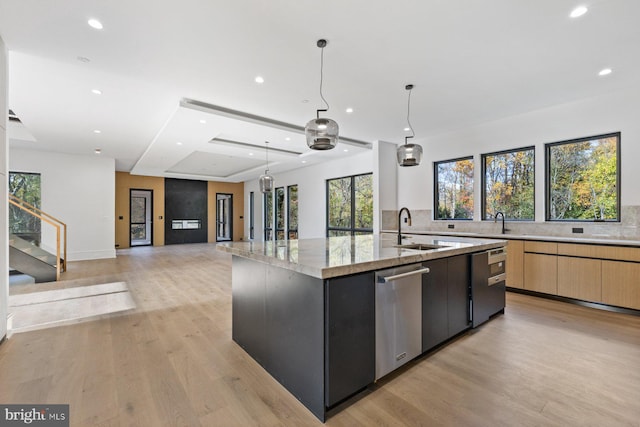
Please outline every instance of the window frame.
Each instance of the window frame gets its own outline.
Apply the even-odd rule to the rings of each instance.
[[[474,167],[474,181],[471,189],[475,189],[475,160],[473,155],[452,159],[433,162],[433,191],[434,197],[433,204],[434,202],[433,217],[434,221],[473,221],[475,210],[475,196],[474,198],[473,202],[474,208],[471,218],[438,218],[439,196],[438,166],[441,164],[458,162],[459,161],[471,160]],[[474,190],[471,194],[475,195]]]
[[[554,142],[544,144],[545,158],[545,222],[567,223],[568,222],[593,223],[621,223],[621,131],[609,133]],[[611,137],[616,137],[616,209],[617,215],[616,219],[604,219],[600,220],[592,219],[579,219],[575,218],[567,219],[550,219],[550,213],[551,202],[550,199],[551,193],[550,188],[551,182],[550,178],[551,166],[551,149],[556,146],[582,142],[600,139],[610,138]]]
[[[535,221],[536,215],[536,146],[529,146],[481,154],[480,158],[481,158],[481,204],[481,221],[491,221],[496,219],[485,217],[486,211],[486,157],[514,153],[524,151],[532,151],[533,155],[533,204],[533,214],[531,218],[522,219],[505,217],[505,220],[521,222],[531,222]]]
[[[274,226],[273,221],[275,221],[274,210],[274,191],[263,193],[263,237],[264,241],[269,241],[273,239],[269,238],[269,232],[275,236],[274,231]],[[267,197],[271,197],[271,215],[268,215],[269,211]],[[268,217],[271,216],[271,218]],[[271,227],[268,226],[271,225]]]
[[[330,237],[330,231],[336,231],[349,232],[351,236],[358,234],[366,234],[373,233],[373,224],[371,228],[355,228],[355,221],[356,201],[355,192],[356,188],[355,183],[356,178],[358,177],[370,175],[373,180],[373,172],[368,172],[359,174],[345,176],[332,178],[325,180],[325,188],[326,224],[326,237]],[[351,203],[350,227],[346,228],[330,227],[329,222],[329,211],[330,207],[329,198],[329,186],[330,181],[346,179],[349,178],[351,181],[351,193],[350,195],[351,199],[350,203]]]
[[[291,189],[294,188],[296,189],[296,202],[299,203],[299,188],[297,184],[288,185],[286,191],[286,227],[287,231],[286,235],[288,240],[291,240],[292,233],[296,233],[294,239],[298,239],[298,227],[294,228],[291,228]],[[296,215],[296,224],[298,224],[299,215],[297,210]]]

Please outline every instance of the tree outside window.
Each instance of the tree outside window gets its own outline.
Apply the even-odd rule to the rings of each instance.
[[[464,158],[434,163],[434,190],[435,202],[434,204],[437,208],[435,214],[435,220],[454,219],[473,219],[473,193],[474,171],[473,157],[468,157]]]
[[[494,219],[496,212],[502,212],[507,220],[535,220],[535,151],[533,146],[528,148],[486,154],[482,154],[483,170],[483,219]]]
[[[547,220],[554,221],[570,220],[575,221],[619,221],[620,161],[619,151],[620,141],[620,133],[609,134],[549,144],[545,144],[547,165],[546,177],[547,191]]]
[[[327,237],[336,236],[362,234],[371,234],[373,230],[373,174],[364,174],[327,180]]]

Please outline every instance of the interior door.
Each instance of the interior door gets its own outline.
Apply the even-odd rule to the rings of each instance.
[[[152,244],[152,222],[153,190],[132,190],[130,192],[130,246],[143,246]]]
[[[229,241],[233,240],[232,232],[233,228],[232,220],[233,210],[233,198],[232,194],[220,193],[216,193],[216,242],[225,241]]]

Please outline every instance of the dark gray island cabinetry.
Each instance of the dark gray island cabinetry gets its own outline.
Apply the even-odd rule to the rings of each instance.
[[[437,330],[432,337],[423,334],[422,350],[428,350],[469,327],[469,254],[504,245],[504,241],[473,239],[425,239],[436,248],[428,250],[414,250],[395,247],[393,241],[379,236],[364,236],[293,240],[284,242],[239,242],[219,244],[218,249],[232,254],[232,338],[236,342],[315,415],[323,422],[328,411],[375,381],[376,369],[376,271],[411,264],[431,265],[434,275],[425,274],[422,282],[422,328]],[[433,302],[439,297],[444,306],[444,314],[431,304],[433,294]]]

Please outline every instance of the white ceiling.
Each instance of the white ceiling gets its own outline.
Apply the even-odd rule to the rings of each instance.
[[[272,174],[367,150],[353,141],[328,152],[309,151],[300,130],[320,106],[319,92],[320,51],[315,40],[325,38],[324,94],[331,107],[327,116],[339,122],[341,135],[371,144],[378,140],[404,142],[407,101],[406,83],[414,83],[411,102],[411,121],[418,139],[467,126],[640,84],[640,0],[467,0],[325,1],[297,0],[186,0],[182,2],[149,0],[0,0],[0,35],[10,51],[10,108],[20,117],[26,129],[10,128],[10,146],[88,155],[100,147],[103,156],[116,158],[116,169],[140,174],[233,181],[252,180],[264,171],[264,149],[240,148],[210,140],[217,138],[261,146],[296,151],[299,155],[269,153]],[[568,18],[571,10],[581,3],[589,7],[589,13],[577,19]],[[274,126],[246,119],[246,115],[259,116],[285,124]],[[86,25],[89,18],[99,18],[105,29],[96,30]],[[213,108],[191,108],[188,99],[209,105]],[[608,66],[614,70],[609,76],[599,77],[597,72]],[[257,74],[265,78],[263,85],[253,82]],[[97,87],[103,95],[90,92]]]

